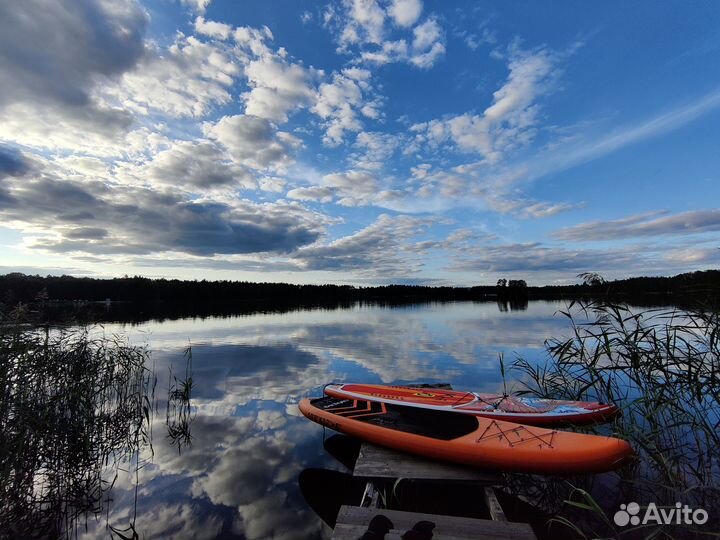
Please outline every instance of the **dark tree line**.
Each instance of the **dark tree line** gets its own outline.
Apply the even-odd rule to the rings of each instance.
[[[14,273],[0,276],[0,302],[10,306],[20,303],[67,302],[102,302],[108,299],[114,302],[189,304],[197,305],[239,303],[252,301],[287,302],[382,300],[388,301],[409,299],[432,300],[462,300],[475,299],[495,293],[495,288],[490,286],[465,288],[404,285],[394,285],[360,288],[348,285],[300,285],[284,283],[261,283],[223,280],[219,281],[193,281],[170,279],[151,279],[139,276],[107,279],[65,276],[33,276]]]
[[[597,273],[587,272],[578,276],[584,283],[571,286],[547,286],[538,288],[532,287],[528,288],[529,299],[571,298],[594,297],[614,301],[628,302],[641,306],[665,305],[669,303],[682,307],[720,307],[720,270],[706,270],[685,273],[669,277],[635,277],[621,280],[607,281]]]
[[[501,302],[512,302],[517,306],[526,305],[529,299],[573,299],[585,297],[600,297],[616,301],[625,301],[641,305],[657,305],[671,303],[682,306],[703,302],[720,305],[720,270],[709,270],[668,277],[641,277],[607,282],[595,273],[580,274],[581,283],[576,285],[531,287],[523,280],[499,280],[496,285],[468,287],[436,287],[405,285],[394,285],[375,287],[355,287],[348,285],[299,285],[284,283],[258,283],[239,281],[187,281],[172,279],[151,279],[139,276],[108,279],[65,276],[33,276],[16,273],[0,276],[0,312],[24,303],[34,308],[74,310],[78,304],[93,304],[95,311],[104,309],[105,300],[110,299],[115,313],[133,314],[141,318],[235,314],[254,311],[282,311],[302,306],[335,307],[359,301],[395,305],[428,302],[497,300]]]

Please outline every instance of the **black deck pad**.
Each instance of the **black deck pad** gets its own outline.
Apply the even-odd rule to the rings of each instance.
[[[383,410],[383,404],[361,400],[341,399],[330,397],[323,397],[311,401],[312,405],[321,410],[333,413],[341,417],[352,418],[361,422],[377,425],[390,429],[419,435],[441,440],[451,440],[471,433],[477,429],[479,425],[477,418],[471,415],[391,404],[384,404],[385,413]]]

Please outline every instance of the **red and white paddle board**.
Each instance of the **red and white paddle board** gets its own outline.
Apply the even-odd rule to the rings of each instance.
[[[595,402],[555,400],[513,395],[491,394],[432,388],[421,388],[417,387],[345,383],[347,384],[328,384],[324,390],[326,395],[340,399],[369,400],[381,403],[400,405],[465,414],[535,426],[582,425],[608,421],[619,413],[619,409],[614,405]]]

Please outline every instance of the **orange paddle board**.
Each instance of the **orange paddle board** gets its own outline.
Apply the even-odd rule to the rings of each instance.
[[[299,405],[301,411],[308,419],[339,432],[376,444],[430,458],[469,465],[480,468],[529,473],[552,474],[571,474],[604,472],[621,466],[633,453],[628,443],[616,438],[552,430],[452,412],[384,403],[384,402],[323,397],[315,399],[303,399]]]

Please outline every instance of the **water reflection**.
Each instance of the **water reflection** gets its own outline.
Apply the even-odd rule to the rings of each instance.
[[[525,297],[516,297],[508,299],[498,298],[497,300],[497,304],[499,311],[503,312],[512,311],[523,311],[528,309],[529,303],[528,299]]]
[[[525,310],[500,311],[496,304],[463,303],[392,308],[362,306],[333,310],[313,310],[218,319],[151,322],[137,326],[105,325],[104,333],[127,332],[135,343],[147,343],[153,353],[153,367],[162,385],[169,373],[186,374],[184,351],[189,344],[192,348],[191,443],[181,450],[167,437],[154,437],[154,455],[143,456],[151,462],[137,474],[118,477],[113,490],[113,502],[107,521],[119,527],[134,512],[134,485],[139,484],[135,530],[148,538],[192,537],[203,538],[289,539],[329,538],[330,529],[305,501],[300,489],[309,493],[307,470],[320,469],[342,471],[346,469],[323,448],[323,429],[299,416],[296,405],[301,397],[320,393],[324,384],[331,381],[402,382],[449,382],[455,387],[497,392],[502,386],[497,359],[499,351],[510,357],[515,353],[537,360],[544,358],[543,340],[569,329],[565,319],[552,316],[563,304],[532,301]],[[110,536],[104,520],[98,520],[80,537],[93,538]],[[152,432],[163,433],[165,417],[157,420]],[[168,388],[159,388],[157,394],[166,397]],[[327,511],[320,515],[330,521]]]

